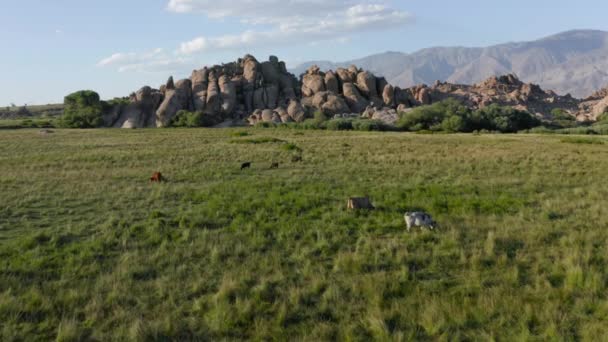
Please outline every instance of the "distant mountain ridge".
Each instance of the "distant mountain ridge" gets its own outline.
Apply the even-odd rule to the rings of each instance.
[[[585,97],[608,85],[608,32],[593,30],[575,30],[561,33],[534,41],[509,43],[485,47],[437,47],[424,49],[410,54],[398,52],[388,52],[346,62],[314,61],[304,63],[289,71],[297,75],[304,73],[310,66],[315,64],[325,70],[348,66],[353,64],[387,78],[389,83],[402,87],[409,87],[420,84],[432,84],[437,80],[460,84],[473,84],[483,81],[489,77],[513,73],[525,82],[538,84],[544,88],[553,90],[560,94],[570,94],[576,97]]]

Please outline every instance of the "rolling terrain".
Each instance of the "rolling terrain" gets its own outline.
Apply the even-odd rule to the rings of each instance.
[[[0,340],[269,340],[597,340],[606,335],[608,270],[605,202],[608,192],[604,173],[608,166],[605,138],[521,135],[422,135],[399,133],[334,132],[252,128],[248,129],[60,130],[41,136],[37,130],[0,130]],[[403,212],[414,209],[428,210],[439,224],[439,230],[406,232]],[[368,195],[378,209],[373,212],[346,212],[347,197]],[[148,177],[160,170],[169,182],[150,185]],[[240,162],[252,161],[252,170],[239,171]],[[301,152],[303,163],[291,163],[291,158]],[[279,170],[268,170],[272,162],[280,162]]]

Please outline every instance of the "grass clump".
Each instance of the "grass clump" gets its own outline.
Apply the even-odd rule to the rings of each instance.
[[[296,152],[300,152],[303,150],[295,144],[293,143],[288,143],[284,145],[282,147],[285,151]]]
[[[237,144],[258,144],[279,143],[286,143],[286,141],[281,139],[270,137],[257,137],[259,138],[241,139],[234,139],[230,141],[230,143]]]
[[[605,141],[603,140],[591,138],[576,137],[570,137],[566,138],[562,138],[560,141],[563,143],[576,144],[583,144],[600,145],[605,144]]]

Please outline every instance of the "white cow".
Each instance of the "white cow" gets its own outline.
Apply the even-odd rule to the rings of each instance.
[[[432,230],[436,227],[436,223],[428,213],[422,212],[406,212],[404,216],[405,221],[407,225],[408,233],[412,227],[420,227],[422,228],[427,227]]]

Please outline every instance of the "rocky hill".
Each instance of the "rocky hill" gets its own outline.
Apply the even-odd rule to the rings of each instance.
[[[538,84],[547,89],[551,89],[560,94],[571,94],[577,97],[586,97],[602,87],[608,86],[608,32],[588,30],[580,30],[566,32],[534,41],[502,44],[483,48],[449,47],[439,47],[426,49],[413,53],[388,52],[350,61],[338,63],[327,61],[317,61],[305,63],[291,71],[297,75],[304,73],[311,65],[318,65],[325,69],[336,69],[354,64],[385,77],[390,83],[404,88],[422,84],[431,84],[436,80],[465,84],[472,84],[481,82],[489,77],[513,73],[519,76],[523,81]]]
[[[180,110],[202,112],[210,125],[268,122],[281,123],[302,121],[319,111],[330,117],[361,117],[381,120],[392,125],[398,120],[398,112],[405,112],[417,106],[426,105],[454,97],[472,109],[482,108],[492,104],[515,107],[548,119],[553,109],[560,108],[582,120],[593,120],[608,108],[608,90],[603,90],[584,100],[577,99],[569,95],[561,96],[552,91],[546,91],[536,84],[525,83],[512,74],[491,78],[473,85],[454,84],[445,82],[435,82],[432,86],[421,85],[405,88],[391,85],[386,79],[353,65],[349,67],[323,71],[316,65],[310,67],[299,79],[287,71],[285,64],[272,55],[268,61],[260,62],[249,54],[237,61],[193,71],[191,77],[174,82],[172,77],[157,90],[147,86],[132,94],[126,103],[120,102],[112,107],[104,116],[105,126],[126,128],[141,127],[164,127],[169,125]]]

